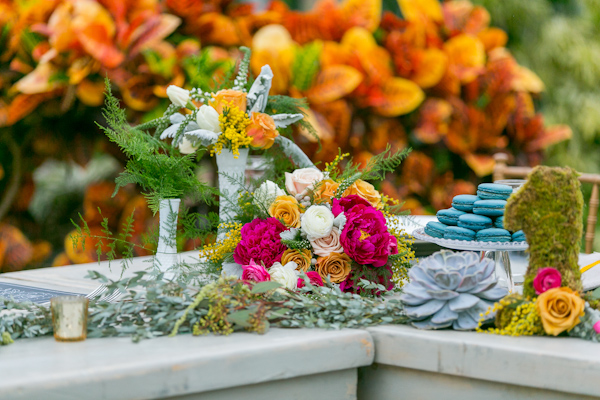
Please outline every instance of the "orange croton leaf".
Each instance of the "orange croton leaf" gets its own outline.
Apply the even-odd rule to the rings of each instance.
[[[443,17],[442,8],[440,2],[437,0],[397,0],[401,11],[406,20],[413,22],[421,22],[426,19],[429,19],[436,22],[443,22]]]
[[[514,69],[514,74],[512,82],[512,89],[519,92],[527,92],[537,94],[542,92],[545,88],[543,81],[532,71],[522,66],[516,65]]]
[[[69,258],[66,254],[65,252],[60,252],[54,259],[51,266],[54,267],[59,267],[71,265],[72,263]]]
[[[424,195],[431,185],[435,171],[435,163],[430,157],[423,153],[418,151],[412,151],[402,163],[402,170],[401,181],[408,188],[410,192],[415,194]]]
[[[115,68],[123,62],[124,56],[115,46],[109,33],[103,25],[91,23],[79,31],[78,37],[80,42],[85,50],[102,64],[108,68]]]
[[[350,61],[352,54],[347,48],[336,42],[330,41],[324,41],[321,53],[320,60],[320,64],[322,69],[326,68],[333,65],[347,65]]]
[[[181,18],[168,14],[162,14],[160,15],[154,16],[147,20],[133,32],[130,38],[130,43],[129,58],[134,56],[144,49],[150,47],[159,42],[172,33],[181,23]]]
[[[347,100],[341,99],[327,103],[321,104],[315,104],[313,107],[319,114],[324,116],[328,122],[334,133],[333,138],[339,143],[339,147],[344,147],[348,139],[352,117],[352,109]]]
[[[263,65],[270,65],[274,76],[270,94],[279,94],[286,93],[289,85],[291,66],[295,56],[296,50],[296,46],[290,34],[283,25],[272,24],[264,27],[258,30],[252,40],[252,54],[250,66],[255,75],[259,74]]]
[[[243,44],[242,39],[233,20],[229,17],[216,12],[210,12],[202,15],[197,21],[197,28],[201,34],[201,40],[203,44],[214,44],[228,47],[231,46],[237,46]]]
[[[30,94],[47,93],[57,88],[62,84],[56,80],[52,80],[52,78],[57,72],[56,67],[49,63],[41,63],[30,73],[25,76],[15,83],[14,89],[24,94]]]
[[[501,29],[493,27],[490,27],[478,33],[477,36],[484,46],[486,52],[488,52],[495,48],[504,47],[508,41],[508,36],[506,32]]]
[[[130,78],[125,81],[125,86],[121,87],[123,99],[128,106],[137,111],[149,111],[158,105],[159,99],[154,96],[153,90],[152,77],[147,74],[141,74]]]
[[[476,35],[487,28],[490,22],[490,16],[487,10],[480,6],[474,6],[470,1],[462,0],[445,2],[443,5],[444,25],[451,37],[461,33]]]
[[[448,122],[452,112],[452,107],[449,102],[442,99],[432,98],[428,98],[420,109],[420,118],[414,132],[418,140],[424,143],[431,144],[438,143],[442,137],[446,135],[448,131]]]
[[[558,143],[562,141],[571,139],[572,135],[572,130],[569,126],[565,125],[554,125],[543,130],[543,133],[536,138],[532,140],[526,145],[525,150],[529,152],[534,152],[546,149],[549,146]]]
[[[76,90],[76,94],[80,101],[85,104],[92,107],[97,107],[101,106],[104,100],[104,96],[105,86],[103,81],[98,81],[94,82],[87,79],[80,82],[77,86]]]
[[[363,78],[362,74],[353,67],[342,65],[335,65],[323,69],[318,75],[312,88],[307,93],[307,97],[311,103],[320,104],[330,102],[339,99],[344,96],[349,94],[356,89],[361,82]]]
[[[0,272],[10,272],[22,270],[30,261],[33,256],[33,247],[30,242],[18,228],[8,224],[0,224]]]
[[[475,173],[479,177],[490,175],[493,171],[495,164],[494,158],[491,155],[475,154],[470,153],[463,156],[467,164]]]
[[[435,210],[445,209],[451,207],[453,197],[460,194],[475,194],[476,190],[475,186],[470,182],[459,180],[455,180],[452,171],[448,171],[442,175],[436,178],[431,189],[429,198]]]
[[[87,77],[90,73],[98,71],[100,67],[99,62],[89,56],[83,56],[73,61],[69,67],[67,74],[69,77],[69,84],[75,85],[79,83]]]
[[[413,71],[409,78],[422,88],[429,88],[438,84],[445,74],[447,66],[447,55],[442,51],[435,48],[429,48],[431,49],[418,50],[414,51],[412,59]]]
[[[416,109],[421,104],[425,97],[424,93],[418,85],[411,81],[403,78],[394,77],[385,81],[382,87],[383,102],[374,108],[375,112],[382,116],[393,117],[406,114]]]
[[[340,13],[347,26],[355,26],[362,27],[371,32],[374,32],[378,27],[381,20],[382,8],[382,0],[344,0],[340,7]]]
[[[473,36],[462,34],[449,39],[444,45],[444,50],[448,57],[449,61],[449,68],[453,71],[463,84],[473,81],[481,73],[485,63],[485,50],[483,45],[480,40]]]

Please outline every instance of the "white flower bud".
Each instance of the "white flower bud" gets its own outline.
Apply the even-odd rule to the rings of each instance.
[[[181,107],[185,107],[190,99],[190,93],[189,91],[174,85],[170,85],[166,91],[169,98],[171,102],[177,106]]]

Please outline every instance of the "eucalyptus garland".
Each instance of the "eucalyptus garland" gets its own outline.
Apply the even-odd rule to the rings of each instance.
[[[394,299],[372,298],[342,292],[328,281],[324,287],[313,286],[305,278],[305,286],[296,293],[285,289],[275,282],[263,282],[254,284],[230,278],[222,277],[201,287],[193,287],[181,282],[177,283],[163,281],[157,273],[142,271],[136,272],[133,277],[112,281],[100,273],[91,271],[89,276],[106,284],[110,292],[119,291],[123,294],[118,302],[90,301],[88,323],[88,338],[129,336],[136,342],[142,339],[190,332],[196,335],[211,333],[226,335],[236,331],[246,331],[264,333],[272,326],[287,328],[318,328],[335,329],[363,327],[385,323],[390,324],[406,323],[406,319],[400,302]],[[18,303],[8,300],[0,300],[0,306],[4,306],[0,320],[0,343],[4,345],[12,343],[13,339],[37,337],[52,334],[52,319],[49,307],[28,303]],[[360,283],[366,287],[378,284],[365,281]]]

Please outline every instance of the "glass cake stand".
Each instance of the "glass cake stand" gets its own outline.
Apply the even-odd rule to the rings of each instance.
[[[415,230],[412,234],[416,239],[433,243],[446,248],[457,250],[464,250],[484,252],[486,257],[493,258],[495,265],[495,271],[500,285],[506,287],[511,292],[515,292],[515,288],[508,251],[525,251],[529,245],[525,242],[493,242],[469,241],[446,239],[438,238],[425,234],[423,227]]]

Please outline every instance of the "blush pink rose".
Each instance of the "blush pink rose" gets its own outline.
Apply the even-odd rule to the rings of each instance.
[[[295,196],[299,194],[301,195],[305,195],[308,189],[312,189],[315,183],[323,180],[324,176],[322,172],[314,168],[304,168],[300,169],[296,169],[293,173],[285,173],[286,180],[285,184],[289,194]]]
[[[270,281],[271,277],[265,267],[254,262],[252,259],[249,264],[241,267],[243,270],[242,275],[242,279],[245,280],[257,282]]]
[[[344,249],[340,241],[340,233],[338,227],[333,227],[330,235],[325,237],[313,240],[310,241],[314,253],[320,256],[325,257],[334,252],[339,253],[343,253]]]
[[[555,288],[561,287],[562,281],[561,273],[557,269],[550,267],[539,269],[535,278],[534,277],[533,286],[535,290],[538,295],[543,293],[550,289]]]
[[[306,273],[306,275],[309,279],[311,285],[316,286],[324,286],[322,278],[317,271],[310,271]],[[305,284],[304,279],[300,277],[301,278],[298,278],[297,288],[301,288],[305,286]]]

